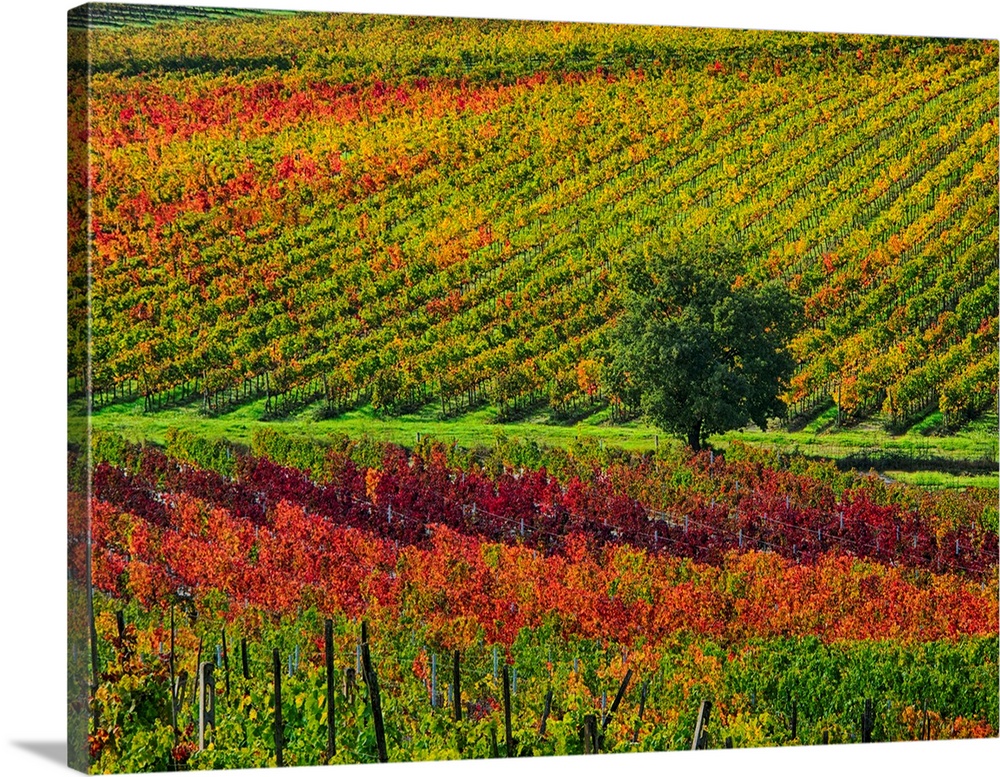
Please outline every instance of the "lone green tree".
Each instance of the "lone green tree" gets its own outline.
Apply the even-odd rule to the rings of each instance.
[[[616,393],[638,405],[648,420],[668,433],[681,437],[697,451],[709,435],[741,427],[752,421],[764,430],[770,417],[781,417],[787,409],[780,396],[796,366],[787,346],[802,320],[802,304],[779,282],[773,281],[757,286],[746,283],[738,273],[746,267],[750,251],[734,244],[700,241],[676,246],[651,258],[627,264],[626,307],[614,333],[608,376]]]

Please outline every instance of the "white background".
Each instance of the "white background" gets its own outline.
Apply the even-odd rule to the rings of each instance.
[[[65,768],[65,404],[65,14],[71,3],[13,1],[2,12],[3,91],[0,95],[2,133],[0,275],[2,349],[0,353],[0,527],[3,610],[0,625],[0,775],[60,774]],[[371,2],[262,0],[258,2],[218,2],[214,5],[333,11],[351,11],[877,33],[1000,38],[1000,13],[993,3],[962,0],[911,2],[716,0],[712,3],[570,0],[380,0]],[[629,768],[639,777],[698,771],[704,774],[893,774],[922,775],[998,773],[1000,740],[985,741],[802,748],[523,760],[516,767],[528,777],[537,777],[551,770],[599,776]],[[412,777],[507,774],[508,763],[497,761],[377,767],[320,767],[304,774],[373,774]],[[230,774],[260,774],[257,769]]]

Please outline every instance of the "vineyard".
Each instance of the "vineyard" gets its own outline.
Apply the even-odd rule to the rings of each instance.
[[[326,14],[298,14],[95,4],[70,12],[68,189],[69,760],[76,769],[99,773],[991,737],[1000,734],[996,438],[992,429],[998,386],[998,42],[986,41]],[[711,395],[744,385],[722,421],[673,445],[620,360],[622,321],[684,320],[691,299],[714,315],[729,304],[724,355],[647,364],[710,364]],[[702,246],[728,246],[734,267],[708,264],[665,308],[635,306],[633,269],[645,266],[654,289]],[[961,488],[934,490],[894,482],[895,469],[910,477],[962,475]],[[787,317],[753,315],[756,288],[780,295]],[[766,361],[776,348],[785,366],[730,377],[725,368]],[[734,338],[778,344],[737,352]],[[647,351],[677,350],[660,335]]]
[[[67,14],[68,28],[74,29],[116,28],[140,26],[153,26],[158,24],[196,20],[200,21],[251,17],[270,12],[239,9],[185,7],[177,6],[147,6],[109,3],[90,3],[69,10]]]
[[[165,450],[98,435],[90,507],[97,637],[104,669],[94,689],[99,727],[90,744],[97,769],[125,770],[367,761],[510,755],[672,749],[689,745],[701,698],[714,700],[704,747],[997,735],[997,510],[990,492],[922,492],[801,460],[782,459],[745,448],[723,456],[641,456],[513,446],[470,453],[429,441],[413,452],[385,443],[344,440],[331,446],[270,433],[258,434],[250,451],[175,433]],[[214,748],[200,750],[193,679],[203,661],[214,662]],[[378,684],[384,743],[376,743],[371,705]],[[70,554],[81,565],[84,548],[77,525]],[[860,725],[862,705],[875,696],[875,717]],[[590,714],[602,722],[589,740],[581,733]],[[362,648],[369,650],[377,680],[362,665]],[[327,686],[326,644],[336,682]],[[369,637],[359,643],[362,619]]]
[[[603,371],[611,327],[621,309],[624,265],[697,234],[722,233],[758,247],[747,280],[781,279],[806,301],[807,325],[792,344],[799,368],[785,398],[795,414],[832,400],[848,418],[878,412],[900,424],[934,407],[953,425],[994,407],[997,388],[997,53],[993,42],[304,14],[173,25],[168,38],[146,29],[92,30],[69,66],[93,69],[91,79],[70,90],[71,112],[90,122],[70,129],[82,150],[70,159],[71,252],[81,268],[90,246],[93,407],[140,402],[147,412],[188,405],[211,415],[263,400],[263,417],[279,417],[307,406],[328,417],[366,404],[387,417],[429,405],[448,418],[488,405],[500,421],[539,405],[582,414],[610,405],[619,419],[634,411],[609,389]],[[86,386],[86,295],[71,293],[70,391]]]

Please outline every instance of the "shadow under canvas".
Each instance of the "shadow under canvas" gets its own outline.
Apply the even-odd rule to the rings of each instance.
[[[66,765],[67,761],[67,741],[15,741],[11,743],[20,748],[47,760],[52,761],[61,765]]]

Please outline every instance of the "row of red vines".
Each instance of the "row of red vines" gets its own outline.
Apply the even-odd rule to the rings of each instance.
[[[168,526],[171,494],[187,494],[206,501],[256,525],[272,524],[274,507],[285,501],[335,524],[364,529],[402,545],[427,544],[430,524],[441,524],[462,533],[489,540],[519,543],[547,554],[564,552],[568,534],[584,535],[596,546],[614,542],[718,564],[730,550],[769,550],[796,561],[808,562],[831,550],[903,566],[964,573],[980,578],[997,565],[997,533],[971,523],[956,525],[918,508],[879,502],[871,489],[857,486],[836,497],[819,488],[808,501],[792,501],[787,490],[760,482],[720,493],[717,500],[690,490],[668,508],[651,506],[625,493],[636,488],[636,481],[653,473],[633,473],[627,483],[620,470],[598,473],[588,481],[575,476],[563,483],[543,470],[507,471],[495,477],[451,468],[441,457],[421,458],[400,448],[388,447],[380,468],[366,468],[341,455],[324,474],[326,483],[313,482],[306,473],[255,456],[241,459],[238,478],[230,480],[216,473],[186,466],[151,448],[144,451],[138,471],[128,472],[103,463],[94,469],[94,497],[125,508],[155,525]]]
[[[376,617],[381,613],[429,626],[429,637],[447,647],[469,647],[481,632],[489,641],[511,644],[521,628],[552,624],[564,635],[611,638],[628,644],[641,637],[655,641],[683,631],[725,640],[812,634],[827,639],[876,639],[931,640],[997,632],[995,588],[946,574],[913,580],[905,570],[828,554],[807,565],[755,551],[728,553],[719,567],[615,544],[597,548],[580,534],[566,537],[566,554],[546,555],[525,546],[486,542],[436,525],[425,547],[403,547],[371,533],[335,525],[283,501],[272,512],[270,525],[258,526],[187,496],[178,496],[167,510],[167,524],[161,527],[102,502],[92,503],[96,587],[114,596],[131,596],[146,606],[165,606],[179,595],[193,600],[197,610],[219,609],[218,593],[226,598],[220,613],[230,620],[258,611],[284,617],[314,606],[320,612]]]

